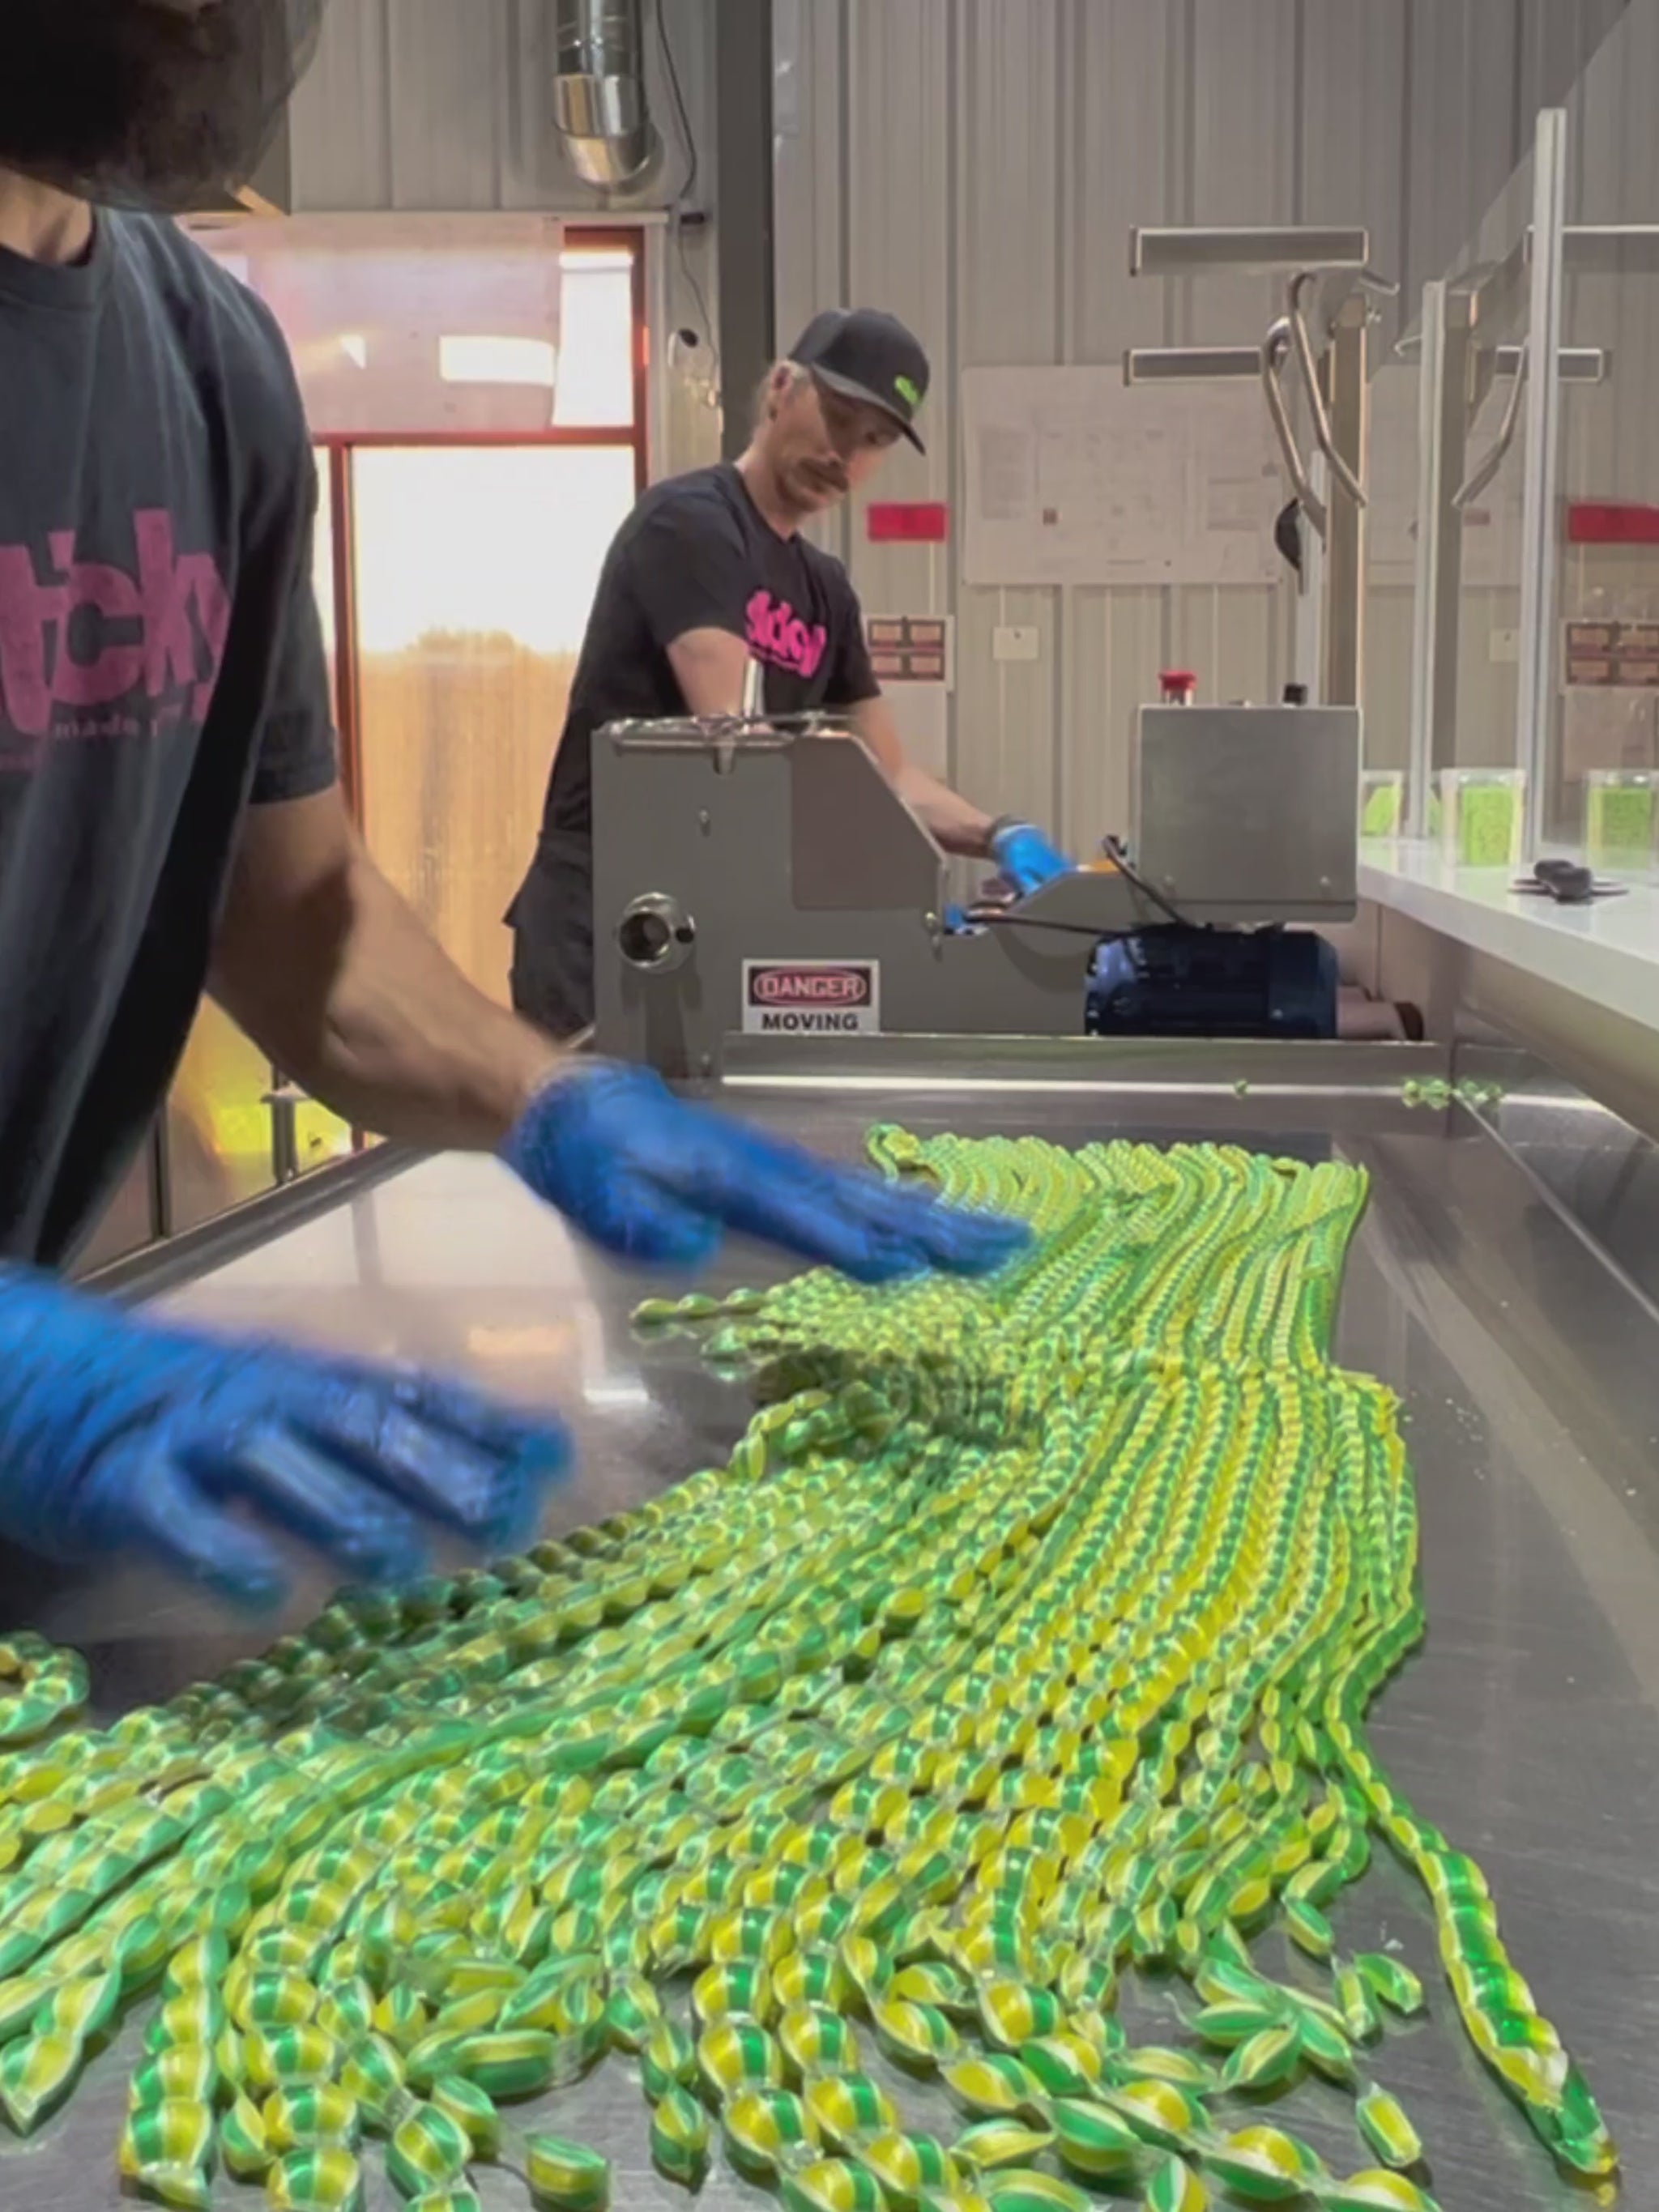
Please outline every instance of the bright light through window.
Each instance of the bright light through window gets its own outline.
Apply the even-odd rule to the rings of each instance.
[[[561,265],[561,356],[554,410],[555,426],[613,427],[631,424],[635,411],[633,263],[631,254],[615,251],[574,249],[562,253]]]
[[[440,374],[446,383],[483,383],[541,386],[552,391],[556,382],[557,351],[550,343],[524,338],[447,336],[440,341]]]

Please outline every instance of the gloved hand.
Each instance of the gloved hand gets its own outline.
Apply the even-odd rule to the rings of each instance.
[[[746,1233],[871,1284],[915,1274],[933,1267],[969,1276],[990,1273],[1026,1244],[1030,1231],[1021,1223],[945,1206],[924,1194],[827,1161],[709,1109],[676,1098],[653,1073],[629,1066],[597,1063],[555,1080],[533,1101],[502,1155],[534,1193],[559,1209],[598,1244],[626,1260],[690,1267],[709,1260],[728,1230]]]
[[[988,848],[1001,874],[1021,896],[1055,878],[1073,872],[1073,864],[1056,850],[1043,834],[1028,823],[1006,818],[993,827]]]
[[[272,1522],[320,1549],[351,1579],[412,1581],[427,1564],[422,1522],[446,1528],[492,1552],[513,1548],[532,1534],[543,1488],[564,1468],[567,1445],[558,1428],[500,1408],[464,1388],[253,1341],[228,1342],[148,1323],[25,1269],[0,1267],[0,1535],[46,1557],[76,1562],[141,1549],[242,1604],[265,1607],[283,1596],[287,1577],[277,1552],[246,1519]]]

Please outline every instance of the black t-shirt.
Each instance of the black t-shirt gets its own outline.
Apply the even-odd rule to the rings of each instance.
[[[614,720],[678,715],[686,710],[667,649],[697,629],[721,629],[740,639],[764,667],[764,709],[775,715],[852,707],[878,695],[866,647],[859,604],[842,564],[798,536],[783,538],[761,517],[736,466],[723,463],[665,482],[647,492],[617,535],[602,570],[549,788],[544,830],[586,837],[591,831],[591,741],[595,732]]]
[[[266,309],[168,222],[100,215],[92,257],[76,268],[47,267],[0,252],[0,1254],[55,1264],[70,1256],[127,1170],[171,1080],[202,991],[238,823],[246,805],[301,798],[327,788],[336,775],[326,671],[309,568],[316,481],[301,401],[283,340]]]
[[[781,538],[760,515],[737,468],[724,463],[669,480],[647,491],[617,535],[603,568],[548,789],[538,856],[507,918],[517,927],[513,989],[520,1011],[558,1034],[576,1030],[592,1019],[592,737],[614,720],[672,717],[686,711],[667,648],[695,629],[721,629],[743,641],[764,669],[763,707],[773,714],[849,708],[879,695],[866,649],[860,605],[842,564],[799,537]]]

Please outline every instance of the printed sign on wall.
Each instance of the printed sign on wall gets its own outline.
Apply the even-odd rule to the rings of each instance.
[[[908,684],[949,686],[953,683],[953,621],[950,617],[869,615],[866,617],[866,638],[874,674],[883,684]]]

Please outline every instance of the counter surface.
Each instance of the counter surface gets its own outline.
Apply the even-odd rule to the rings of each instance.
[[[1016,1066],[991,1085],[745,1087],[743,1110],[842,1153],[870,1120],[898,1119],[921,1131],[1030,1131],[1070,1143],[1105,1134],[1227,1139],[1313,1158],[1332,1150],[1370,1171],[1375,1200],[1357,1243],[1341,1313],[1340,1356],[1387,1379],[1402,1396],[1420,1497],[1429,1638],[1374,1709],[1376,1749],[1425,1814],[1487,1869],[1516,1962],[1587,2070],[1626,2154],[1626,2204],[1659,2207],[1659,2106],[1652,2056],[1659,2036],[1659,1313],[1607,1269],[1536,1179],[1470,1118],[1407,1112],[1395,1087],[1299,1090],[1292,1081],[1237,1099],[1223,1084],[1117,1092],[1086,1079],[1028,1088]],[[346,1348],[463,1366],[505,1391],[561,1407],[576,1435],[580,1468],[550,1509],[555,1528],[614,1511],[726,1452],[746,1418],[742,1393],[705,1373],[688,1344],[636,1342],[627,1317],[641,1285],[580,1249],[492,1164],[443,1158],[418,1167],[196,1285],[172,1303],[209,1326],[271,1328]],[[1376,2075],[1402,2098],[1430,2145],[1435,2195],[1446,2212],[1560,2212],[1585,2200],[1559,2177],[1461,2035],[1438,1969],[1425,1901],[1385,1853],[1336,1914],[1343,1948],[1398,1947],[1429,1984],[1431,2021],[1389,2037],[1373,2054]],[[106,1709],[163,1697],[264,1641],[134,1574],[91,1585],[13,1577],[0,1591],[0,1624],[24,1620],[88,1651]],[[26,2212],[112,2212],[123,2202],[112,2169],[133,2030],[30,2147],[0,2146],[0,2204]],[[618,2206],[668,2209],[685,2200],[648,2169],[644,2108],[629,2068],[617,2060],[557,2100],[556,2125],[614,2155]],[[1284,2118],[1346,2171],[1360,2163],[1348,2100],[1308,2089]],[[713,2211],[763,2198],[720,2171],[699,2200]],[[721,1264],[719,1285],[768,1279],[776,1269],[750,1250]],[[523,2206],[523,2190],[506,2174],[484,2174],[486,2207]],[[939,2093],[904,2091],[911,2125],[944,2123]],[[296,1620],[324,1595],[314,1581],[295,1600]]]

